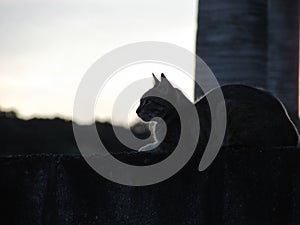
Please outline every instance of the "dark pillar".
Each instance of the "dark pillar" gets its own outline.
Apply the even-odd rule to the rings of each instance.
[[[233,83],[242,83],[262,87],[266,87],[267,77],[268,38],[267,31],[267,0],[199,0],[197,43],[196,53],[205,61],[215,74],[220,84]],[[200,89],[196,86],[195,93],[196,98],[202,94]],[[198,67],[196,76],[202,76]]]
[[[279,0],[269,0],[268,20],[269,22],[269,48],[268,79],[268,89],[280,99],[284,104],[295,123],[298,123],[298,87],[299,53],[299,0],[291,0],[287,1]]]

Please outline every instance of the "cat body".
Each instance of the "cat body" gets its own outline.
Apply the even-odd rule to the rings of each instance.
[[[227,114],[227,121],[225,137],[223,142],[223,146],[297,146],[298,142],[298,131],[290,119],[285,108],[278,99],[266,91],[245,85],[226,85],[221,87],[225,102]],[[211,120],[209,107],[207,99],[208,95],[213,95],[216,90],[213,90],[196,102],[196,107],[200,119],[201,133],[200,138],[206,145],[210,132],[210,122]]]
[[[268,92],[250,86],[234,84],[236,85],[226,85],[221,87],[225,102],[227,114],[227,120],[225,136],[223,140],[223,146],[258,146],[262,147],[271,146],[297,146],[299,137],[297,129],[291,121],[286,110],[280,101]],[[149,121],[156,117],[160,117],[165,121],[167,128],[167,133],[164,139],[160,140],[159,127],[159,123],[155,126],[156,142],[149,145],[145,148],[139,149],[142,151],[150,150],[151,146],[156,149],[168,151],[174,150],[180,137],[180,119],[176,109],[180,107],[183,109],[191,107],[193,103],[186,98],[181,91],[173,87],[163,74],[160,83],[156,77],[154,87],[144,94],[141,99],[141,103],[136,113],[145,121]],[[216,89],[209,92],[198,100],[194,105],[197,111],[200,123],[191,122],[190,136],[193,137],[193,126],[200,126],[200,133],[198,146],[205,147],[210,136],[211,122],[211,114],[207,98],[217,93]],[[176,105],[172,105],[162,98],[152,96],[159,96],[172,98]],[[158,149],[158,141],[162,141]]]

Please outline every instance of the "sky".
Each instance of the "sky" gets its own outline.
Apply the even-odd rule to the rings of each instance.
[[[60,116],[71,120],[75,94],[78,86],[85,73],[95,61],[105,54],[116,48],[126,44],[142,41],[160,41],[173,43],[194,53],[195,49],[197,10],[197,1],[166,0],[162,1],[130,0],[122,1],[100,0],[93,1],[41,0],[0,0],[0,109],[5,110],[15,109],[22,118],[41,117],[51,117]],[[121,88],[130,85],[130,79],[124,79],[125,74],[132,74],[136,77],[140,76],[144,77],[151,76],[151,72],[173,74],[169,79],[186,91],[187,96],[192,99],[193,95],[193,87],[192,82],[182,82],[180,74],[173,69],[152,64],[148,64],[144,66],[134,66],[119,73],[119,79],[114,79],[113,87]],[[111,92],[105,95],[101,106],[96,108],[96,118],[103,120],[111,119],[112,103],[117,94]],[[117,116],[115,120],[119,123],[125,122]],[[134,108],[129,116],[132,120]],[[149,80],[149,89],[153,85]]]

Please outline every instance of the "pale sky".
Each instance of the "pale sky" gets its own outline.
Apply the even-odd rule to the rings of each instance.
[[[195,48],[197,12],[197,1],[167,0],[162,1],[156,0],[149,1],[141,0],[114,1],[108,0],[82,1],[52,0],[0,0],[0,108],[5,109],[16,109],[21,116],[27,118],[38,116],[46,117],[61,116],[72,118],[73,103],[76,90],[81,79],[89,67],[99,58],[106,53],[122,45],[140,41],[161,41],[173,43],[194,52]],[[97,111],[97,116],[104,120],[110,118],[111,108],[109,104],[112,100],[107,100],[107,104]],[[137,68],[137,74],[142,72],[142,76],[151,76],[151,71],[159,73],[161,68],[153,65],[153,69],[148,65],[147,69],[143,72],[143,68]],[[182,86],[189,97],[192,98],[192,82]],[[180,79],[173,76],[171,80],[181,85]],[[173,71],[166,69],[165,74]]]

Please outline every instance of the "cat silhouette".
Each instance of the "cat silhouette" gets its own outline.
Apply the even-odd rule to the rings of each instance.
[[[282,146],[297,146],[299,138],[298,132],[295,126],[292,122],[284,106],[278,99],[268,92],[264,90],[245,85],[233,84],[235,85],[226,85],[219,87],[222,91],[225,102],[227,114],[227,119],[226,130],[222,146],[257,146],[261,147]],[[153,73],[154,87],[149,90],[141,97],[139,106],[136,112],[141,119],[148,122],[155,118],[159,117],[164,120],[167,130],[165,137],[161,141],[160,134],[160,122],[154,123],[150,123],[150,129],[154,137],[155,142],[141,147],[138,151],[148,151],[152,150],[172,152],[178,143],[181,132],[181,123],[180,118],[176,109],[181,108],[183,109],[194,105],[197,111],[200,123],[191,123],[190,135],[193,136],[193,126],[200,126],[200,132],[198,148],[204,148],[207,144],[211,130],[211,114],[208,102],[207,97],[215,94],[217,89],[214,89],[207,93],[194,103],[190,102],[182,92],[171,84],[164,74],[161,75],[161,81],[158,80]],[[172,99],[173,105],[165,99]]]

